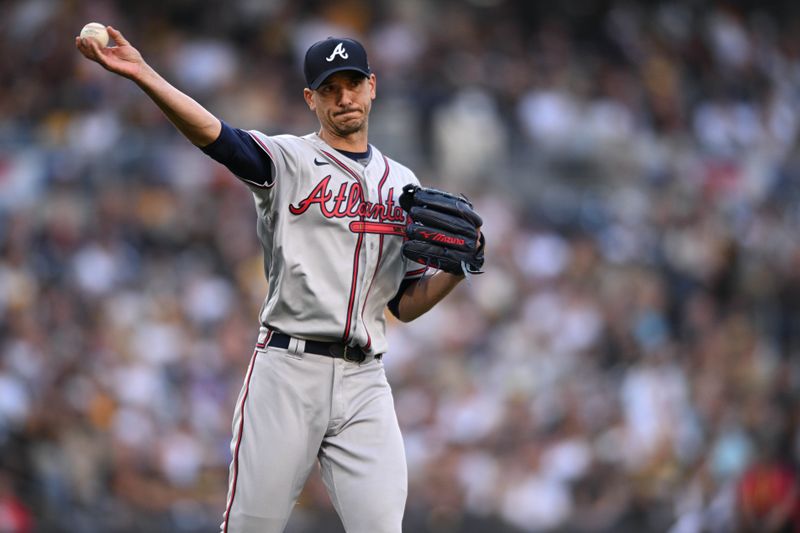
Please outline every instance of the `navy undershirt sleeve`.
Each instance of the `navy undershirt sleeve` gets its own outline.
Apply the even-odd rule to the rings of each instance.
[[[402,281],[397,293],[388,303],[387,306],[391,313],[397,318],[399,318],[399,303],[401,298],[404,293],[408,288],[410,286],[422,278],[416,278],[414,279],[407,279]]]
[[[237,176],[246,181],[261,185],[271,185],[273,181],[271,160],[268,155],[246,131],[236,128],[232,128],[222,121],[222,128],[220,134],[216,140],[201,149],[204,153],[225,166]]]

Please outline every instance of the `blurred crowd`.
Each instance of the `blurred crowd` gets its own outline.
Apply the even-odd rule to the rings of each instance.
[[[800,532],[800,238],[800,7],[793,2],[607,1],[438,0],[379,1],[199,0],[140,1],[12,0],[0,6],[0,532],[62,531],[103,532],[214,531],[224,511],[232,412],[257,335],[257,313],[266,291],[250,191],[179,136],[136,86],[81,58],[72,41],[84,23],[95,20],[117,27],[163,75],[232,125],[275,133],[307,134],[318,126],[301,98],[300,59],[308,44],[330,35],[352,35],[365,42],[379,83],[370,129],[372,143],[417,172],[424,183],[468,194],[486,220],[487,273],[462,286],[430,313],[410,324],[389,323],[390,350],[384,358],[407,448],[411,486],[405,525],[408,532]],[[287,532],[342,532],[316,472],[308,482]]]

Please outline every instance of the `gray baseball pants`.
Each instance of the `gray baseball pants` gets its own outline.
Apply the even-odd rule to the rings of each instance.
[[[348,533],[400,533],[407,492],[407,471],[404,448],[391,393],[382,362],[374,359],[360,364],[315,354],[303,353],[303,340],[292,339],[288,349],[269,347],[257,348],[250,363],[233,417],[232,462],[230,468],[228,499],[221,533],[279,533],[283,531],[315,461],[319,461],[324,482],[333,504]]]

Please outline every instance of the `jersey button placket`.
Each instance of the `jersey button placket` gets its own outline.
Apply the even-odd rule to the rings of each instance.
[[[358,304],[354,310],[352,336],[356,336],[358,332],[359,326],[362,322],[361,316],[368,294],[368,284],[374,270],[375,244],[374,245],[376,234],[364,233],[363,249],[357,282],[358,286],[357,295],[357,300]],[[365,170],[359,172],[362,195],[362,201],[367,202],[372,202],[374,194],[370,187],[370,183],[367,178]],[[367,338],[366,325],[364,325],[365,331],[363,338],[359,340],[359,344],[365,344]]]

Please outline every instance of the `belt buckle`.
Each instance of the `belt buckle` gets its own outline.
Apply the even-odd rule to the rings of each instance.
[[[355,359],[351,359],[348,354],[349,354],[349,350],[350,346],[346,344],[343,347],[343,352],[342,357],[345,361],[350,362],[355,362],[353,363],[361,362]]]

